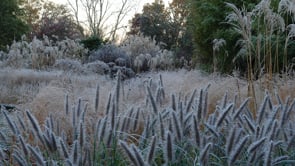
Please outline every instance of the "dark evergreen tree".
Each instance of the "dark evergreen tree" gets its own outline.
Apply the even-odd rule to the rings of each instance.
[[[28,31],[28,27],[20,18],[21,14],[22,16],[22,12],[20,9],[18,5],[19,5],[17,0],[1,0],[0,3],[0,49],[4,50],[6,46],[11,44],[14,40],[18,40],[24,34]]]

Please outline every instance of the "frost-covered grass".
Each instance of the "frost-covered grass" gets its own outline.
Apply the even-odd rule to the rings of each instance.
[[[287,81],[277,78],[272,91],[265,92],[263,79],[255,83],[256,92],[261,95],[257,97],[258,108],[256,117],[248,105],[251,98],[247,98],[247,84],[245,80],[229,76],[208,75],[197,70],[191,71],[184,70],[143,73],[132,79],[123,80],[101,75],[81,75],[73,73],[53,72],[39,72],[31,70],[10,70],[1,70],[1,85],[2,89],[10,89],[12,93],[8,93],[1,98],[1,102],[10,95],[22,98],[16,101],[18,109],[14,114],[3,110],[0,115],[6,120],[7,127],[2,127],[0,134],[1,143],[0,150],[1,165],[29,165],[33,164],[42,165],[158,165],[166,164],[171,165],[264,165],[293,165],[295,158],[294,116],[295,106],[295,80],[291,78]],[[33,85],[35,85],[25,97],[22,90]],[[6,132],[7,128],[12,132]]]

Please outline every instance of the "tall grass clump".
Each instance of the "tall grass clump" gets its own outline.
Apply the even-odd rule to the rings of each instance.
[[[64,110],[57,116],[50,114],[41,121],[29,110],[17,112],[23,116],[16,116],[3,108],[0,109],[6,123],[0,129],[0,165],[7,165],[134,165],[291,165],[295,164],[294,123],[295,99],[290,97],[284,99],[279,95],[272,96],[266,92],[264,99],[259,105],[255,115],[251,109],[250,98],[240,101],[226,93],[216,105],[214,110],[208,110],[211,102],[208,98],[213,94],[209,93],[210,85],[195,89],[187,94],[175,93],[170,94],[161,75],[157,81],[151,80],[142,87],[146,97],[140,106],[134,105],[128,106],[123,102],[127,100],[123,93],[125,81],[122,81],[120,72],[118,72],[116,83],[107,97],[108,99],[104,107],[101,108],[103,95],[101,85],[96,84],[93,99],[94,106],[89,108],[87,103],[81,97],[73,104],[66,93],[65,97]]]
[[[17,42],[13,42],[13,44],[7,48],[7,53],[5,53],[5,57],[3,61],[5,67],[18,68],[41,69],[47,69],[53,66],[58,59],[70,58],[71,59],[81,59],[87,54],[88,50],[83,48],[83,46],[76,40],[67,39],[59,41],[54,41],[50,40],[47,36],[43,36],[43,39],[39,39],[34,37],[32,41],[28,41],[24,35],[21,41]]]
[[[254,117],[255,116],[256,105],[256,99],[254,87],[253,83],[254,79],[253,66],[252,62],[253,56],[252,52],[253,48],[252,37],[252,28],[251,30],[252,24],[252,20],[251,13],[246,11],[246,9],[244,8],[240,10],[235,5],[230,3],[226,3],[227,6],[232,9],[232,13],[228,15],[226,19],[229,24],[233,26],[236,31],[242,36],[242,39],[238,41],[245,53],[247,65],[247,70],[248,90],[248,96],[252,98],[251,101],[251,109],[254,113]]]
[[[232,11],[226,18],[226,23],[232,26],[234,32],[240,35],[241,38],[237,41],[237,46],[239,46],[240,50],[234,60],[243,59],[247,62],[247,76],[249,91],[250,103],[253,107],[252,111],[256,109],[257,105],[257,96],[262,96],[256,94],[253,85],[253,81],[259,79],[260,81],[260,86],[272,93],[274,93],[274,83],[277,79],[276,75],[287,77],[285,76],[290,75],[294,69],[291,61],[293,56],[288,54],[288,50],[292,49],[291,44],[293,44],[294,28],[291,27],[294,23],[294,1],[284,0],[276,2],[269,0],[262,0],[253,7],[251,11],[248,11],[244,8],[240,9],[232,3],[225,3]]]

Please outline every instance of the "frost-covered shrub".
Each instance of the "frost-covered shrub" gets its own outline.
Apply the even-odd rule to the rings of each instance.
[[[54,65],[54,68],[68,72],[82,73],[84,70],[84,69],[80,61],[72,59],[60,59],[56,61]]]
[[[127,55],[125,51],[118,47],[112,44],[108,44],[101,47],[101,48],[91,53],[89,57],[89,62],[92,62],[97,60],[102,61],[106,63],[114,62],[115,63],[121,61],[119,62],[123,62],[125,59],[125,66],[129,67],[130,65],[130,59],[128,55]]]
[[[117,74],[120,69],[123,79],[126,78],[131,78],[135,76],[135,72],[130,68],[123,67],[119,66],[115,66],[111,68],[110,72],[110,76],[113,77],[116,75],[117,75]]]
[[[174,64],[173,60],[174,56],[173,52],[166,50],[160,49],[162,48],[158,45],[157,45],[155,40],[148,37],[144,37],[143,35],[131,35],[124,41],[120,47],[131,57],[133,69],[138,72],[143,71],[162,69],[167,69],[171,68],[175,65]]]
[[[156,56],[161,49],[159,45],[157,45],[155,40],[148,37],[144,37],[143,35],[131,35],[124,41],[123,41],[120,47],[134,60],[135,58],[141,54],[148,54],[152,56]]]
[[[93,73],[102,74],[106,74],[110,71],[110,67],[105,63],[102,61],[96,60],[98,61],[96,61],[89,63],[85,64],[84,66],[86,70],[91,72]]]

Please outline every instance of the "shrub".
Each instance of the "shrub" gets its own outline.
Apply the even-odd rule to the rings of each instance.
[[[156,56],[161,49],[159,45],[157,45],[155,40],[148,37],[144,37],[141,33],[141,35],[132,35],[128,36],[128,38],[123,41],[120,47],[121,48],[134,60],[135,58],[141,54],[149,54],[152,56]]]
[[[129,55],[132,61],[132,69],[138,72],[143,71],[147,71],[151,69],[155,70],[158,69],[165,69],[172,68],[174,61],[173,62],[174,54],[170,51],[166,50],[162,50],[159,45],[157,45],[155,40],[148,37],[144,37],[143,35],[131,35],[121,44],[120,48],[121,48],[126,51],[127,55]]]
[[[115,63],[116,61],[119,62],[119,61],[121,62],[125,60],[125,64],[128,68],[130,65],[130,59],[126,53],[125,52],[125,51],[118,47],[112,44],[108,44],[103,46],[102,47],[94,52],[91,53],[89,57],[89,62],[92,62],[97,60],[102,61],[106,63],[110,63],[111,62]]]
[[[90,37],[81,41],[82,45],[83,43],[84,48],[86,48],[90,50],[91,51],[99,49],[104,42],[103,41],[101,38],[95,36],[91,36],[93,37]]]
[[[62,70],[68,72],[82,73],[84,70],[84,69],[80,61],[76,60],[68,59],[58,59],[60,60],[56,60],[55,64],[52,66],[56,69]]]
[[[89,71],[93,73],[101,74],[101,75],[109,73],[110,69],[110,67],[105,63],[101,61],[98,60],[96,61],[85,64],[84,65],[87,71]]]

